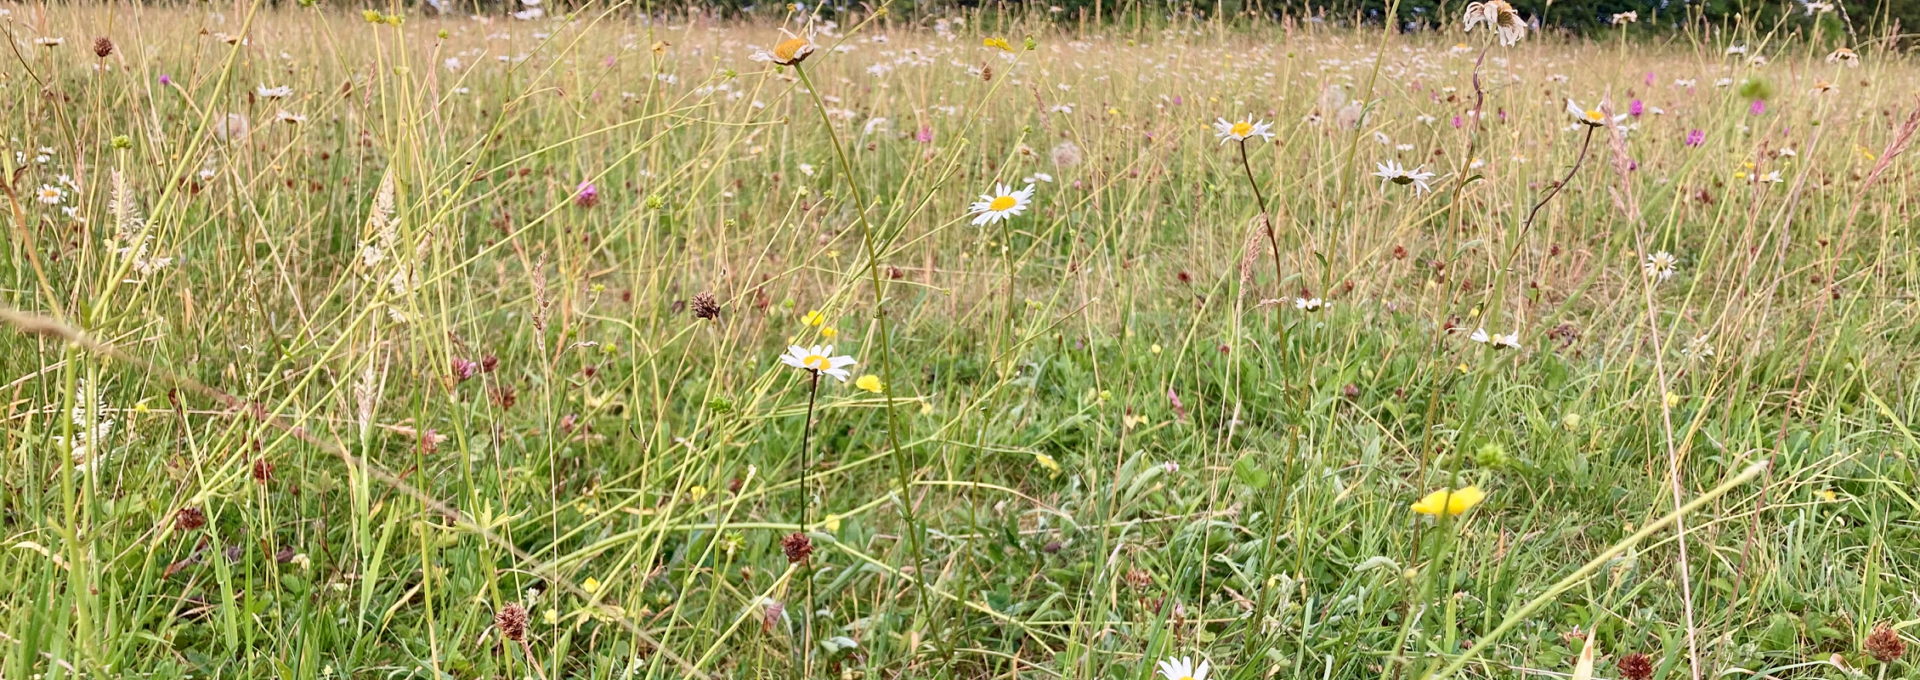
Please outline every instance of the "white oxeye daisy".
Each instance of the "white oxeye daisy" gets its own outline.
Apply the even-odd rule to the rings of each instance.
[[[278,112],[276,119],[280,122],[297,125],[307,122],[307,117],[303,115],[294,113],[283,109]]]
[[[64,190],[56,186],[47,184],[44,184],[39,187],[36,197],[40,203],[48,205],[57,205],[63,202],[66,195]]]
[[[1430,187],[1426,182],[1434,177],[1434,173],[1423,171],[1423,166],[1409,170],[1400,165],[1397,161],[1389,160],[1377,165],[1377,170],[1373,175],[1383,179],[1382,189],[1389,182],[1404,186],[1413,184],[1417,195],[1425,193]]]
[[[1854,51],[1845,47],[1840,47],[1826,57],[1826,62],[1831,64],[1838,63],[1843,63],[1849,67],[1858,67],[1860,60],[1859,55]]]
[[[1216,135],[1223,143],[1244,141],[1254,136],[1258,136],[1270,141],[1274,136],[1270,131],[1271,123],[1264,121],[1256,121],[1250,115],[1239,121],[1230,122],[1223,118],[1217,118],[1214,124]]]
[[[1623,25],[1629,23],[1637,23],[1638,18],[1637,11],[1629,11],[1625,12],[1612,14],[1612,25]]]
[[[1779,170],[1775,170],[1763,175],[1756,177],[1757,181],[1762,182],[1776,184],[1784,182]]]
[[[1475,330],[1469,337],[1473,342],[1482,343],[1486,343],[1489,341],[1490,337],[1487,331],[1483,327]]]
[[[34,38],[34,43],[40,46],[47,47],[51,47],[58,46],[64,43],[64,38],[60,37],[46,36]]]
[[[264,85],[256,86],[255,94],[259,97],[269,99],[279,99],[289,97],[294,93],[290,86],[286,86],[268,87]]]
[[[1206,680],[1209,670],[1209,663],[1203,659],[1196,668],[1192,662],[1191,657],[1166,658],[1158,662],[1157,667],[1164,680]]]
[[[1504,0],[1487,0],[1483,2],[1472,2],[1467,5],[1464,20],[1466,32],[1471,32],[1478,24],[1484,24],[1496,32],[1499,42],[1504,46],[1513,45],[1526,36],[1528,28],[1526,21],[1521,18],[1513,6]]]
[[[834,349],[832,345],[805,347],[794,345],[789,348],[788,352],[781,356],[781,361],[790,366],[820,374],[824,374],[844,382],[849,378],[849,372],[844,369],[857,363],[851,356],[831,356]]]
[[[1573,100],[1569,98],[1566,103],[1566,109],[1576,122],[1589,126],[1598,127],[1605,125],[1607,121],[1605,114],[1597,108],[1584,108],[1580,106]],[[1613,117],[1614,122],[1623,121],[1628,115],[1621,114]]]
[[[993,193],[981,195],[980,200],[973,203],[970,208],[970,214],[978,214],[972,223],[976,226],[983,226],[1005,220],[1024,212],[1031,202],[1034,186],[1030,183],[1023,189],[1014,191],[1004,184],[997,184]]]
[[[1297,310],[1311,312],[1318,312],[1324,308],[1324,303],[1321,298],[1297,298],[1295,301],[1295,306]]]
[[[1643,265],[1643,269],[1647,276],[1663,281],[1671,278],[1677,270],[1678,261],[1677,257],[1666,251],[1658,251],[1647,256]]]
[[[1804,6],[1805,16],[1812,16],[1818,13],[1823,13],[1833,11],[1834,7],[1832,3],[1817,1],[1807,1]]]
[[[1493,334],[1491,338],[1492,345],[1497,349],[1519,349],[1521,346],[1519,340],[1519,336],[1517,332],[1506,334]]]
[[[1710,339],[1708,335],[1703,334],[1689,340],[1681,352],[1684,357],[1691,361],[1701,361],[1710,360],[1714,355],[1714,351],[1709,344]]]

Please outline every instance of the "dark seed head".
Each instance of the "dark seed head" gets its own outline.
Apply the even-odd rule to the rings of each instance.
[[[511,641],[520,642],[524,641],[529,617],[527,610],[521,605],[517,603],[508,603],[496,613],[495,624],[500,630],[502,635]]]
[[[782,549],[790,563],[800,563],[806,561],[810,556],[813,550],[810,539],[804,532],[795,532],[785,537],[782,541]]]
[[[107,37],[97,37],[93,45],[93,50],[97,57],[104,59],[112,54],[115,49],[114,43]]]
[[[183,532],[196,530],[204,526],[207,521],[203,511],[196,507],[186,507],[176,511],[176,530]]]
[[[1907,647],[1906,642],[1894,631],[1884,623],[1878,625],[1865,641],[1864,646],[1866,651],[1878,661],[1889,664],[1904,657]]]
[[[1648,680],[1652,675],[1654,668],[1651,660],[1647,655],[1640,653],[1631,653],[1620,658],[1616,663],[1621,676],[1625,680]]]
[[[255,460],[252,469],[252,476],[256,482],[264,484],[271,480],[274,467],[274,465],[265,458],[260,458]]]
[[[717,319],[721,310],[716,298],[711,292],[699,292],[693,298],[691,307],[694,316],[699,319],[708,320]]]

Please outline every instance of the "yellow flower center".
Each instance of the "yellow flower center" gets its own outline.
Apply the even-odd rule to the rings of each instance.
[[[1004,211],[1013,208],[1017,203],[1017,199],[1011,196],[1001,196],[994,199],[989,206],[989,211]]]
[[[796,37],[781,42],[774,48],[774,55],[780,62],[794,62],[797,55],[801,56],[802,49],[810,47],[810,43],[806,39]]]
[[[1597,110],[1589,110],[1585,112],[1587,120],[1596,122],[1600,121],[1602,117],[1602,113]]]
[[[831,368],[831,363],[828,357],[822,355],[814,354],[803,358],[802,364],[808,368],[815,370],[825,370]]]
[[[1231,135],[1242,137],[1248,136],[1251,132],[1253,127],[1251,123],[1246,121],[1241,121],[1233,124],[1231,128]]]

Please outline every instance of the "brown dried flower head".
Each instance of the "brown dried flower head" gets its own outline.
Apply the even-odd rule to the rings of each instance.
[[[717,319],[721,310],[716,298],[711,292],[700,292],[693,297],[691,306],[693,314],[697,319],[710,320]]]
[[[1865,650],[1874,658],[1882,663],[1889,664],[1902,658],[1906,651],[1907,644],[1899,635],[1887,625],[1883,623],[1876,626],[1874,630],[1866,639],[1864,645]]]
[[[184,507],[177,511],[175,516],[176,530],[183,532],[196,530],[206,525],[207,521],[203,511],[196,507]]]
[[[111,55],[115,49],[115,45],[107,36],[97,37],[93,44],[93,50],[96,56],[103,59]]]
[[[813,549],[810,539],[805,533],[796,531],[783,539],[781,543],[783,551],[790,563],[800,563],[806,561],[812,553]]]
[[[1625,680],[1649,680],[1654,670],[1652,660],[1645,653],[1630,653],[1620,658],[1616,663],[1621,676]]]
[[[515,642],[524,642],[529,616],[527,610],[520,604],[510,602],[498,611],[495,618],[495,623],[504,637]]]

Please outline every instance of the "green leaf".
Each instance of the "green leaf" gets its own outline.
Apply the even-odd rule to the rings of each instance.
[[[1255,490],[1264,490],[1271,484],[1271,476],[1254,458],[1252,454],[1244,454],[1233,464],[1233,475],[1238,482]]]

